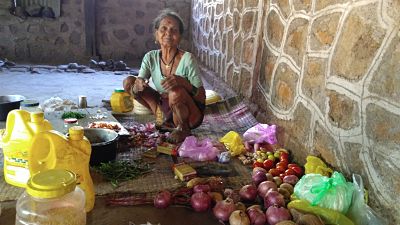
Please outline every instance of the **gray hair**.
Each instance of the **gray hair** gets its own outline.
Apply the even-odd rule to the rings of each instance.
[[[179,33],[182,35],[184,31],[184,24],[182,19],[179,15],[179,14],[174,11],[170,9],[165,9],[161,11],[159,15],[155,18],[153,22],[154,28],[155,29],[157,30],[159,27],[161,20],[167,17],[171,17],[175,19],[178,22],[179,26]]]

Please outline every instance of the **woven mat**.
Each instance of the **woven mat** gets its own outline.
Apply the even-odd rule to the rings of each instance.
[[[207,137],[212,139],[217,140],[230,131],[235,131],[241,134],[248,129],[256,124],[257,122],[248,109],[238,98],[233,98],[225,101],[214,104],[206,108],[206,114],[203,122],[201,126],[193,130],[193,135],[199,138]],[[171,157],[166,155],[159,155],[157,159],[148,161],[153,165],[154,171],[142,177],[132,180],[120,183],[117,189],[108,182],[103,180],[100,174],[93,171],[91,173],[95,188],[96,195],[102,195],[127,192],[134,193],[154,193],[166,188],[170,190],[179,188],[186,185],[179,180],[175,179],[171,168],[173,164]],[[238,188],[247,183],[251,182],[250,172],[249,168],[244,166],[235,158],[230,162],[230,166],[234,172],[233,175],[224,178],[227,187]],[[0,201],[15,200],[20,196],[24,189],[11,186],[4,182],[3,173],[0,173]],[[118,153],[117,160],[131,160],[139,158],[143,152],[148,149],[140,148],[133,148],[128,151]],[[150,115],[144,115],[136,116],[132,117],[116,117],[122,125],[133,120],[138,123],[154,122],[154,116]],[[198,166],[202,164],[212,163],[214,162],[195,162],[185,159],[180,159],[194,166]],[[0,161],[3,162],[2,150],[0,153]]]

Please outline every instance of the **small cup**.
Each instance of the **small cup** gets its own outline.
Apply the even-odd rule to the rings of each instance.
[[[87,97],[82,95],[80,97],[79,95],[79,100],[78,102],[79,108],[87,108]]]

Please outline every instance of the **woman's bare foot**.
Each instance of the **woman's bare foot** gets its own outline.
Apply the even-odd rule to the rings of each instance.
[[[177,144],[182,142],[186,139],[185,138],[191,135],[191,133],[189,129],[179,129],[177,128],[173,130],[167,139],[167,141],[173,144]]]

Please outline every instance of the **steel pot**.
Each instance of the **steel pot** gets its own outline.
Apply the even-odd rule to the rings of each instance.
[[[7,95],[3,96],[0,96],[0,121],[6,121],[8,113],[12,110],[21,108],[20,107],[20,103],[26,98],[24,96],[20,95]]]
[[[89,165],[94,166],[98,165],[103,162],[106,163],[115,160],[118,146],[118,133],[114,131],[109,129],[99,128],[84,128],[84,134],[86,138],[90,141],[92,149]]]

